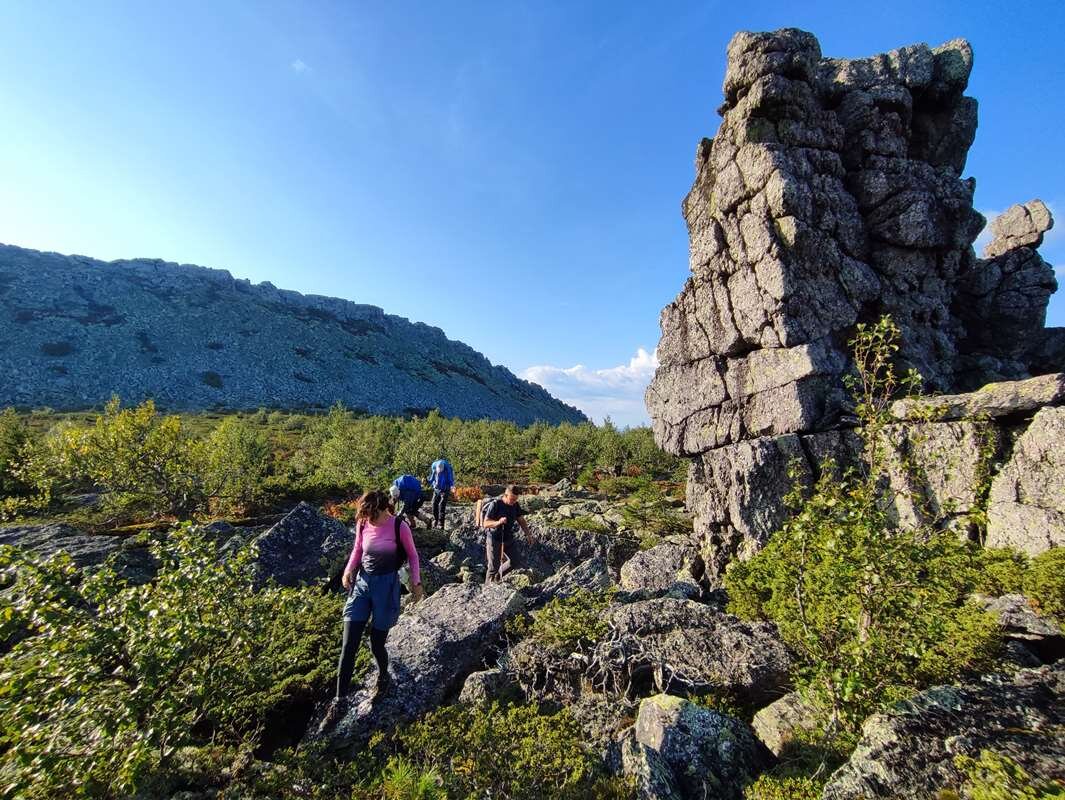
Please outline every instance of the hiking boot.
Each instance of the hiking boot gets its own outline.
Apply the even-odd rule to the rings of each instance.
[[[318,733],[321,734],[334,727],[346,711],[348,706],[348,697],[334,697],[327,708],[324,716],[318,728]]]

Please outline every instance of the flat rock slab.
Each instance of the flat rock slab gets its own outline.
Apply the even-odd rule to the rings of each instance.
[[[899,400],[892,404],[891,413],[896,419],[905,420],[919,413],[934,413],[938,420],[954,420],[984,415],[994,418],[1035,411],[1045,406],[1065,404],[1065,373],[1056,373],[1023,380],[991,383],[976,391],[968,393]]]
[[[322,514],[313,506],[302,501],[286,516],[254,540],[253,544],[258,548],[257,565],[257,582],[263,583],[272,578],[280,585],[292,586],[329,579],[339,574],[354,543],[354,534],[340,521]]]
[[[1013,679],[989,678],[985,683],[931,688],[886,712],[872,716],[863,724],[862,737],[848,762],[835,772],[824,790],[823,800],[857,800],[861,798],[931,798],[941,789],[958,788],[966,778],[955,764],[955,756],[964,755],[976,758],[986,749],[1016,761],[1031,777],[1065,781],[1065,661],[1052,666],[1020,671]]]
[[[158,565],[146,546],[128,547],[129,537],[101,534],[89,534],[63,523],[0,527],[0,545],[10,545],[31,552],[40,557],[47,558],[64,551],[80,569],[93,571],[114,555],[114,566],[118,573],[132,583],[145,583],[154,576]]]
[[[523,602],[519,594],[504,584],[452,584],[444,586],[403,615],[389,636],[387,644],[393,685],[383,697],[373,698],[373,688],[377,672],[372,672],[365,685],[352,694],[349,709],[326,738],[330,748],[343,752],[348,751],[362,743],[373,733],[414,719],[438,706],[461,689],[467,677],[484,666],[485,658],[500,639],[506,620],[521,610]]]

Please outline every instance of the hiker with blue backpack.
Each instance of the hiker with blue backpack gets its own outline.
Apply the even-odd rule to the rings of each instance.
[[[411,526],[415,526],[420,519],[417,515],[423,503],[421,482],[414,475],[404,474],[395,479],[390,489],[390,494],[393,502],[397,504],[397,516],[405,517]]]
[[[438,459],[431,465],[428,483],[433,489],[433,499],[432,504],[433,522],[443,529],[444,525],[447,505],[450,491],[455,485],[453,469],[449,462],[445,459]]]

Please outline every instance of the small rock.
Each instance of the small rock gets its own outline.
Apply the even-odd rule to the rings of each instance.
[[[620,572],[620,586],[624,590],[643,594],[647,596],[668,593],[675,596],[688,597],[698,597],[700,593],[699,581],[703,575],[703,562],[696,549],[689,545],[662,543],[648,550],[637,553],[622,565]]]
[[[501,699],[504,695],[517,696],[520,692],[512,677],[508,673],[496,668],[472,673],[466,680],[459,696],[459,701],[467,703],[487,703],[493,700]]]
[[[757,712],[753,718],[752,727],[758,737],[774,755],[780,756],[796,739],[796,735],[801,732],[811,732],[817,729],[816,710],[801,697],[798,692],[791,692]]]

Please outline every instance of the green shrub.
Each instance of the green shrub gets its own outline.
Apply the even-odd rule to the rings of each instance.
[[[1042,780],[1033,778],[1019,765],[1011,759],[989,750],[982,750],[978,759],[962,755],[955,758],[956,765],[967,773],[962,795],[970,800],[1057,800],[1065,797],[1065,786],[1059,781]],[[939,793],[937,800],[948,800],[959,797],[959,792],[946,790]]]
[[[973,556],[967,545],[938,521],[908,529],[899,529],[888,509],[885,493],[888,456],[884,429],[891,419],[888,408],[897,389],[917,385],[913,374],[899,380],[892,364],[899,330],[886,318],[871,328],[860,326],[854,344],[857,375],[850,383],[855,392],[863,442],[864,469],[841,471],[830,462],[822,465],[820,478],[809,492],[797,482],[787,501],[793,514],[759,554],[745,562],[732,562],[725,578],[732,612],[745,618],[772,620],[797,657],[796,683],[826,712],[826,731],[845,740],[855,736],[862,721],[871,713],[930,683],[953,679],[968,670],[989,665],[998,648],[1000,632],[992,617],[965,603],[974,586]]]
[[[626,501],[622,509],[622,516],[627,526],[640,532],[645,539],[657,541],[659,537],[692,533],[692,518],[682,510],[677,508],[659,485],[645,481]]]
[[[600,479],[598,483],[599,491],[611,497],[624,497],[632,494],[651,485],[650,479],[642,476],[611,476]]]
[[[579,590],[569,597],[553,599],[529,621],[527,617],[517,617],[508,622],[508,633],[515,636],[532,638],[553,649],[571,649],[578,644],[595,642],[605,634],[607,626],[602,616],[612,599],[612,592],[590,592],[586,590]]]
[[[204,449],[204,479],[217,510],[223,513],[247,514],[260,508],[267,497],[266,479],[271,469],[272,449],[268,436],[251,423],[237,416],[228,416],[219,423],[207,438]]]
[[[312,589],[269,588],[251,592],[252,554],[248,548],[221,562],[215,544],[190,530],[182,530],[154,549],[161,566],[155,583],[130,587],[107,565],[91,576],[82,576],[65,554],[43,561],[12,548],[0,548],[0,570],[11,586],[7,613],[0,622],[0,640],[22,629],[32,632],[0,658],[0,782],[12,796],[36,798],[63,796],[124,796],[170,772],[183,749],[213,743],[239,745],[257,736],[285,706],[307,703],[324,690],[338,654],[337,600]]]
[[[1042,613],[1065,623],[1065,548],[1056,547],[1033,558],[1023,580],[1023,590],[1026,595]]]
[[[25,494],[30,488],[22,481],[17,472],[22,460],[23,451],[29,440],[28,428],[24,420],[11,408],[6,408],[0,414],[0,498]]]
[[[809,777],[797,776],[779,776],[772,774],[763,774],[753,783],[744,788],[743,800],[816,800],[820,798],[824,783]]]
[[[573,518],[561,520],[558,524],[559,527],[574,530],[585,531],[595,533],[607,533],[611,530],[610,526],[605,524],[590,516],[578,516]]]
[[[992,596],[1022,592],[1025,574],[1029,567],[1029,560],[1024,554],[1009,548],[976,548],[974,555],[975,591]]]
[[[565,710],[552,714],[544,713],[536,706],[519,705],[504,707],[494,703],[488,706],[457,705],[440,708],[400,732],[396,739],[408,758],[423,769],[429,769],[444,777],[444,786],[451,797],[504,797],[516,800],[550,798],[629,797],[632,791],[624,783],[603,774],[597,755],[584,745],[585,738],[578,724]]]

